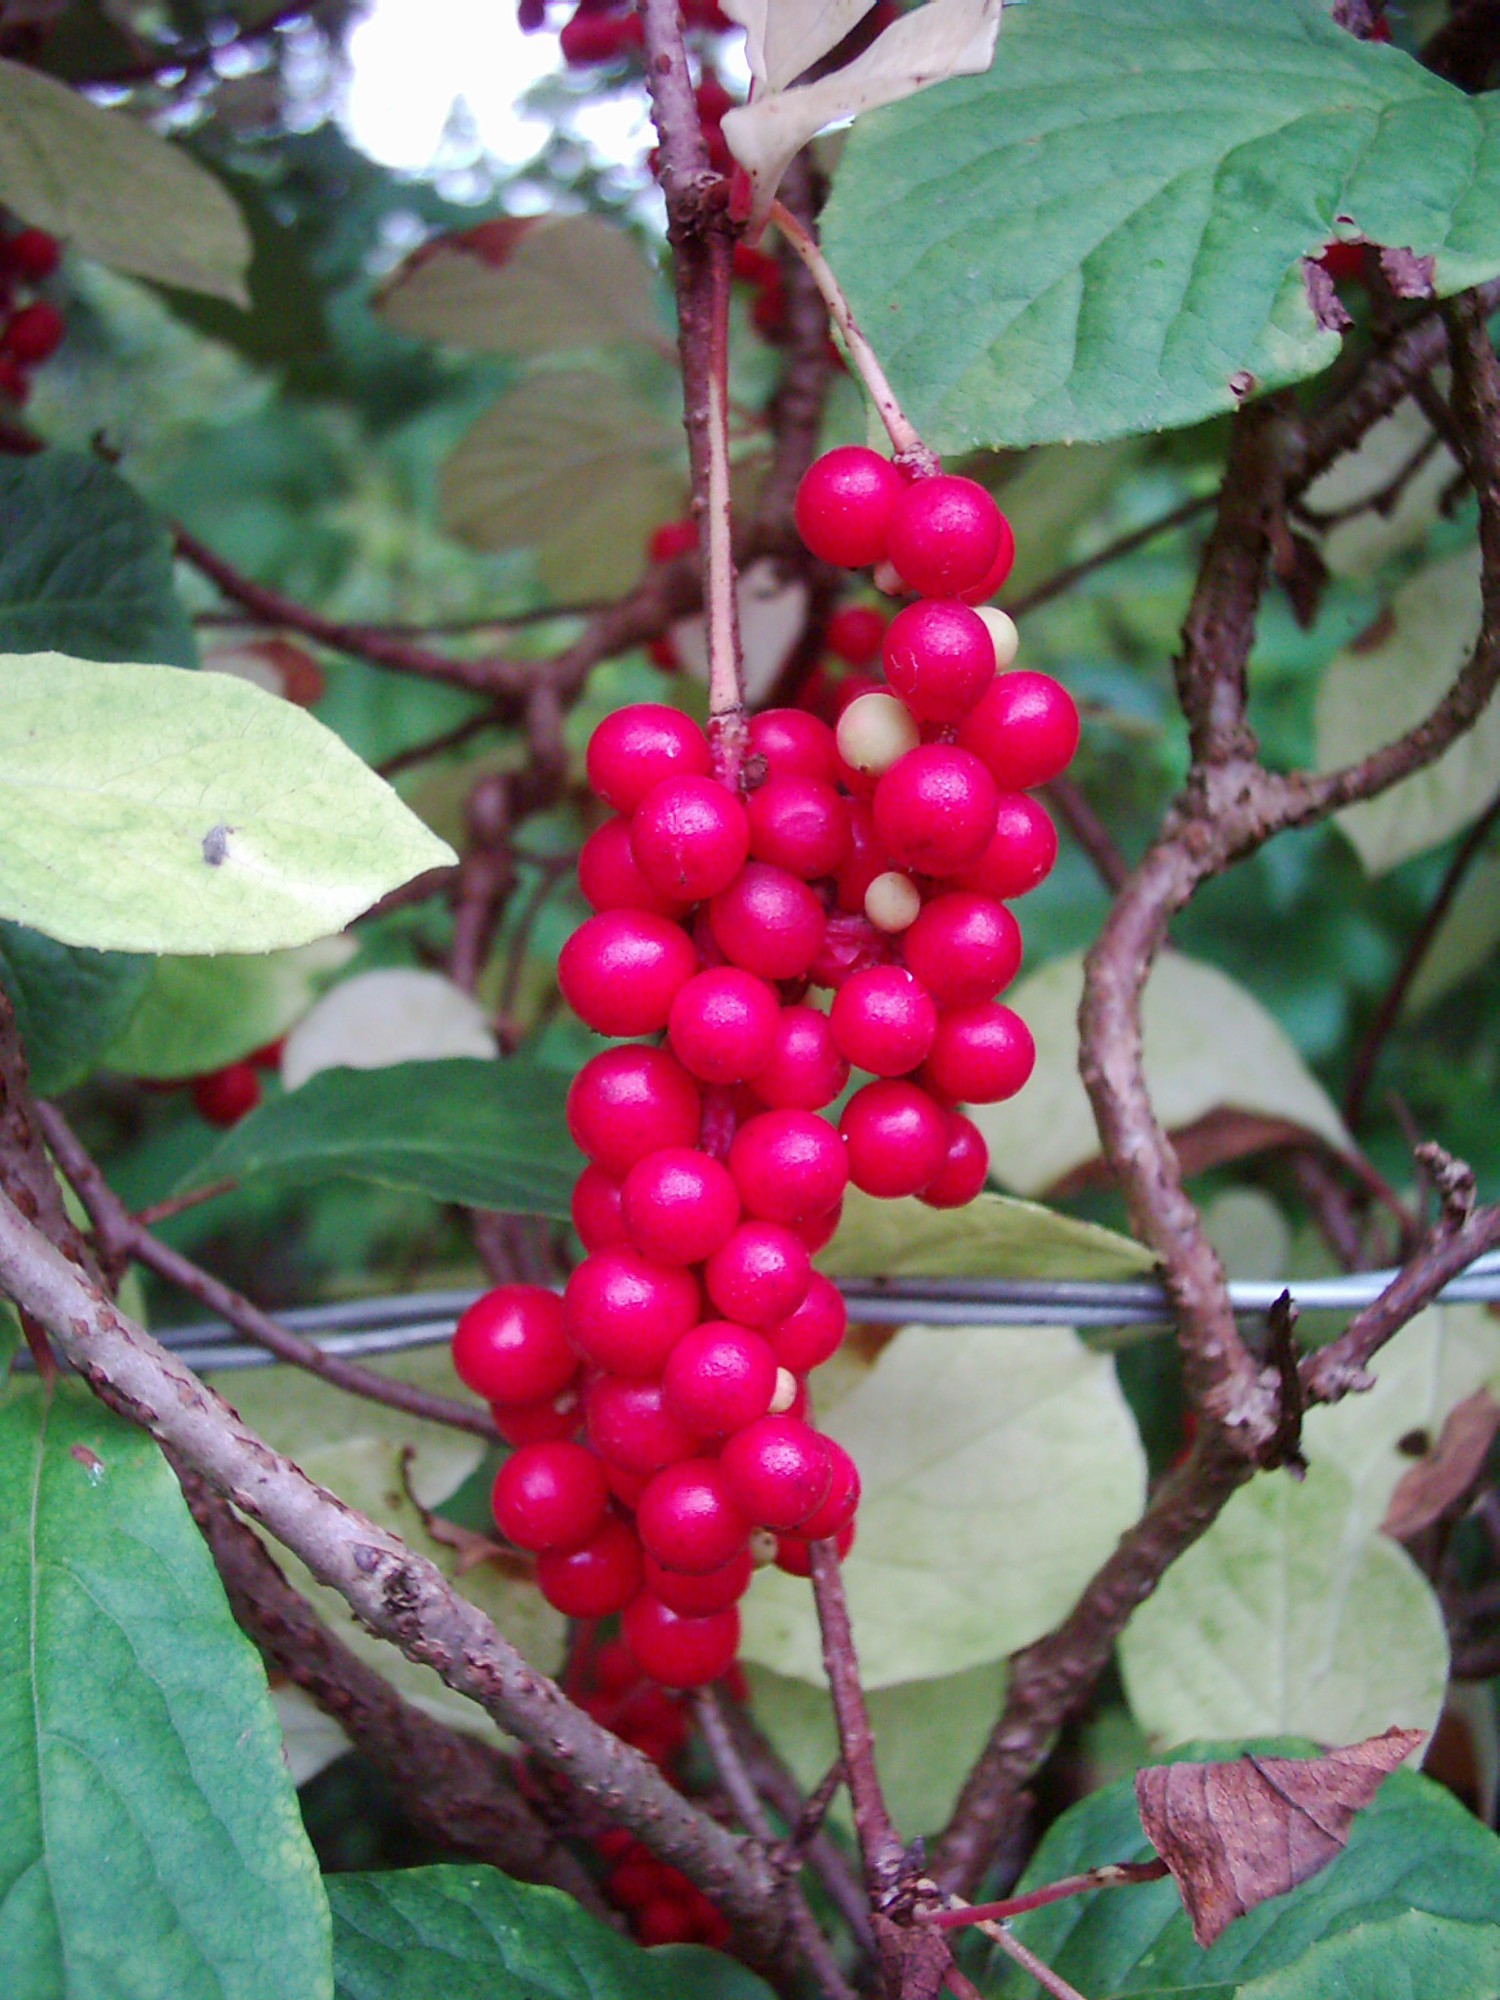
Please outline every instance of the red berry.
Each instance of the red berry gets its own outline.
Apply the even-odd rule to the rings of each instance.
[[[582,1414],[579,1395],[575,1387],[570,1386],[551,1398],[521,1405],[491,1404],[491,1412],[501,1437],[512,1447],[570,1439],[579,1428]]]
[[[621,1611],[639,1591],[643,1577],[641,1554],[635,1534],[620,1520],[607,1520],[597,1534],[577,1549],[546,1551],[538,1557],[536,1581],[546,1601],[563,1615],[575,1618],[604,1618]]]
[[[611,713],[595,728],[585,758],[590,789],[618,812],[631,814],[658,782],[673,776],[710,775],[711,760],[707,738],[695,722],[675,709],[659,704],[638,704]]]
[[[577,1360],[564,1331],[561,1299],[541,1286],[507,1284],[482,1295],[459,1319],[452,1343],[453,1366],[464,1384],[492,1404],[513,1405],[536,1403],[557,1395],[571,1384],[577,1371]]]
[[[815,1254],[834,1238],[842,1219],[843,1201],[842,1195],[838,1202],[822,1214],[796,1225],[797,1233],[811,1255]]]
[[[921,479],[903,489],[889,524],[887,554],[906,585],[919,596],[953,597],[985,581],[1001,546],[1003,516],[990,494],[976,482],[953,474]]]
[[[1002,790],[1027,791],[1058,776],[1070,762],[1078,746],[1080,727],[1077,708],[1067,690],[1047,674],[1018,669],[996,678],[983,699],[961,725],[958,743],[981,758]]]
[[[3,349],[22,366],[33,366],[47,360],[61,343],[66,330],[62,314],[49,301],[36,301],[14,311],[3,335]]]
[[[845,1106],[840,1121],[840,1131],[846,1141],[850,1176],[855,1185],[871,1195],[887,1199],[916,1193],[936,1177],[946,1156],[947,1135],[943,1109],[926,1092],[910,1082],[879,1081],[857,1091]]]
[[[569,1130],[578,1147],[607,1174],[621,1179],[647,1153],[668,1147],[697,1143],[701,1120],[701,1099],[692,1078],[673,1056],[658,1048],[634,1046],[603,1051],[589,1060],[575,1078],[567,1095],[566,1116]]]
[[[832,1438],[823,1439],[831,1462],[832,1476],[828,1493],[814,1514],[802,1523],[799,1533],[808,1542],[838,1537],[854,1519],[861,1493],[861,1482],[857,1466],[848,1452]]]
[[[876,966],[851,973],[834,998],[829,1016],[832,1034],[841,1052],[855,1067],[881,1077],[897,1077],[914,1070],[926,1056],[937,1030],[938,1010],[924,984],[908,970],[893,966]]]
[[[254,1067],[250,1062],[240,1062],[196,1078],[192,1085],[192,1098],[199,1115],[217,1127],[226,1128],[234,1125],[257,1106],[261,1098],[261,1086]]]
[[[781,1224],[754,1220],[742,1223],[723,1246],[707,1262],[703,1276],[710,1300],[723,1315],[741,1325],[758,1328],[771,1327],[795,1311],[808,1290],[811,1272],[809,1253],[796,1234]]]
[[[806,881],[834,874],[848,854],[850,839],[847,805],[830,783],[799,775],[774,776],[750,795],[747,807],[751,851],[758,860],[782,868]]]
[[[822,904],[804,882],[780,869],[753,861],[745,866],[737,880],[712,900],[709,911],[711,933],[717,946],[732,963],[767,980],[793,979],[807,974],[823,942],[826,920]]]
[[[811,1576],[810,1543],[803,1535],[782,1535],[777,1539],[776,1566],[786,1573],[805,1580]],[[836,1536],[836,1549],[840,1561],[846,1558],[855,1541],[855,1523],[851,1519]]]
[[[812,1113],[793,1110],[772,1110],[742,1124],[730,1148],[729,1165],[748,1213],[781,1223],[798,1224],[824,1214],[840,1200],[849,1176],[842,1143],[831,1125]]]
[[[885,554],[890,523],[906,490],[896,466],[864,446],[842,446],[825,453],[811,465],[799,484],[794,506],[795,523],[806,547],[820,560],[843,567],[857,568],[878,562]]]
[[[950,1111],[947,1115],[947,1150],[945,1159],[936,1176],[919,1193],[918,1199],[930,1207],[944,1209],[966,1206],[982,1191],[988,1175],[989,1157],[986,1142],[976,1126],[960,1113]]]
[[[705,1684],[721,1677],[734,1661],[739,1646],[740,1622],[736,1608],[699,1617],[681,1617],[647,1591],[642,1591],[626,1608],[622,1616],[622,1633],[644,1672],[665,1686],[687,1688]]]
[[[559,49],[567,66],[578,68],[612,60],[642,43],[641,18],[633,12],[617,14],[585,12],[581,7],[564,26],[559,35]]]
[[[954,885],[1000,900],[1016,898],[1036,887],[1051,872],[1059,847],[1055,828],[1042,803],[1021,792],[1007,792],[999,794],[994,834],[981,854],[956,874]]]
[[[637,1509],[636,1525],[643,1547],[666,1567],[690,1574],[702,1574],[722,1567],[740,1553],[747,1541],[750,1525],[736,1503],[729,1482],[716,1459],[699,1457],[676,1462],[655,1475],[644,1491]]]
[[[646,1479],[668,1465],[696,1454],[700,1441],[665,1410],[661,1382],[631,1380],[607,1374],[593,1376],[584,1387],[583,1404],[588,1440],[607,1467]]]
[[[850,835],[850,853],[836,876],[836,892],[839,909],[851,915],[863,915],[866,895],[872,882],[890,869],[890,860],[876,832],[870,806],[860,800],[850,800],[848,811]]]
[[[785,327],[787,306],[784,282],[778,270],[776,276],[762,285],[752,303],[750,316],[752,324],[761,335],[771,338],[781,333]]]
[[[713,967],[692,977],[675,995],[667,1027],[671,1046],[686,1069],[706,1082],[720,1084],[743,1082],[756,1073],[772,1052],[780,1010],[774,990],[761,979],[737,966]]]
[[[581,1445],[567,1442],[529,1444],[515,1451],[501,1468],[491,1493],[494,1517],[501,1532],[517,1547],[536,1552],[578,1548],[591,1539],[604,1524],[609,1508],[609,1488],[599,1461]]]
[[[628,1235],[641,1254],[659,1264],[682,1265],[700,1263],[726,1242],[739,1220],[740,1206],[737,1188],[728,1170],[715,1159],[695,1148],[670,1148],[647,1156],[632,1168],[623,1185],[622,1208]]]
[[[651,1264],[632,1249],[621,1247],[598,1252],[577,1266],[569,1278],[563,1298],[567,1334],[576,1351],[590,1364],[612,1374],[649,1379],[658,1376],[677,1340],[697,1321],[700,1297],[696,1280],[687,1270]]]
[[[643,911],[611,910],[589,918],[566,942],[558,959],[558,979],[565,1001],[585,1025],[602,1035],[625,1036],[648,1034],[665,1029],[676,993],[699,968],[698,952],[681,928],[667,919]]]
[[[1035,1045],[1026,1024],[1010,1009],[998,1004],[980,1004],[943,1014],[932,1050],[921,1072],[921,1081],[948,1103],[994,1103],[1010,1098],[1024,1086],[1035,1064]]]
[[[733,273],[736,280],[756,286],[761,286],[780,277],[780,268],[775,257],[765,251],[742,242],[736,242],[733,251]]]
[[[644,910],[665,917],[681,916],[690,906],[690,899],[665,893],[653,886],[641,872],[631,849],[631,820],[616,816],[597,829],[584,843],[577,859],[579,890],[596,913],[619,909]]]
[[[697,1928],[694,1913],[684,1901],[675,1897],[654,1897],[641,1908],[634,1926],[634,1932],[640,1944],[646,1948],[687,1943],[694,1941]]]
[[[744,1516],[757,1525],[784,1533],[800,1527],[826,1499],[832,1483],[833,1467],[826,1440],[803,1421],[791,1416],[765,1417],[730,1438],[718,1460],[730,1491]]]
[[[910,751],[881,776],[871,805],[876,833],[894,865],[930,875],[948,876],[976,861],[986,848],[995,829],[999,798],[992,777],[977,757],[952,745],[930,744]]]
[[[706,71],[697,87],[695,95],[700,120],[706,124],[719,124],[727,111],[734,108],[737,101],[714,72]]]
[[[631,850],[639,870],[659,893],[692,902],[712,896],[736,878],[750,851],[750,830],[745,809],[728,789],[707,777],[689,776],[665,780],[651,791],[636,810],[631,822]]]
[[[648,1553],[644,1565],[646,1587],[674,1612],[684,1616],[702,1616],[729,1609],[743,1597],[754,1575],[754,1565],[748,1547],[717,1569],[698,1575],[669,1569]]]
[[[0,245],[0,262],[18,277],[29,284],[39,283],[53,275],[59,264],[61,253],[58,241],[44,230],[25,226]]]
[[[652,534],[648,543],[648,557],[652,562],[663,563],[697,549],[699,545],[697,522],[689,516],[660,525]]]
[[[709,1321],[696,1327],[676,1344],[663,1372],[664,1405],[681,1423],[706,1438],[727,1436],[768,1413],[775,1392],[778,1362],[770,1346],[759,1334],[725,1321]]]
[[[627,1242],[629,1238],[621,1209],[622,1183],[595,1166],[589,1164],[574,1183],[570,1206],[573,1224],[588,1253]]]
[[[847,1309],[837,1287],[821,1274],[812,1274],[806,1293],[796,1309],[769,1330],[767,1337],[780,1365],[801,1377],[830,1359],[842,1342],[847,1328]]]
[[[1355,282],[1363,277],[1366,245],[1363,240],[1346,242],[1335,240],[1326,245],[1321,256],[1314,261],[1322,265],[1336,284]]]
[[[831,653],[853,667],[867,667],[879,656],[887,625],[885,615],[876,608],[865,606],[845,606],[834,612],[828,622],[825,633],[825,644]]]
[[[769,777],[795,776],[832,783],[837,772],[838,758],[832,732],[826,723],[798,708],[767,710],[751,718],[749,725],[750,754],[765,759]]]
[[[904,934],[901,949],[908,969],[922,982],[940,1008],[971,1004],[991,999],[1014,979],[1022,958],[1021,929],[1008,909],[990,898],[971,891],[951,891],[929,902]]]
[[[995,679],[996,657],[993,640],[983,620],[972,610],[955,600],[925,599],[900,610],[886,634],[883,652],[886,675],[891,687],[919,721],[950,723],[961,721],[975,706]]]
[[[770,1108],[815,1111],[834,1101],[848,1082],[849,1065],[839,1050],[828,1016],[811,1006],[797,1005],[781,1009],[771,1054],[752,1080],[756,1098]]]
[[[1014,533],[1006,516],[1002,512],[1000,516],[1001,534],[996,554],[984,576],[978,581],[959,593],[962,601],[973,606],[984,604],[999,590],[1009,576],[1014,564],[1016,548]]]

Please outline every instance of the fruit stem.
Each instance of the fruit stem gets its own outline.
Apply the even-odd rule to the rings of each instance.
[[[710,739],[713,747],[716,773],[724,783],[736,789],[748,742],[733,549],[728,424],[728,313],[733,249],[727,236],[715,233],[708,242],[709,324],[705,599],[709,668]]]
[[[929,477],[941,469],[937,456],[924,442],[902,408],[870,344],[861,331],[837,279],[811,234],[780,201],[773,202],[769,216],[811,275],[842,337],[850,360],[875,405],[888,434],[897,462],[914,477]]]
[[[1169,1873],[1166,1862],[1154,1859],[1140,1863],[1106,1864],[1083,1873],[1069,1876],[1030,1892],[1001,1901],[980,1905],[969,1905],[956,1898],[948,1909],[921,1913],[919,1920],[935,1928],[948,1929],[1006,1921],[1029,1911],[1096,1890],[1134,1885],[1161,1879]]]

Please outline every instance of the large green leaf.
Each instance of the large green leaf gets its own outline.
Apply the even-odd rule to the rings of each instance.
[[[556,1890],[520,1884],[492,1869],[439,1866],[368,1875],[342,1874],[329,1877],[328,1890],[334,1921],[335,1989],[339,2000],[770,2000],[769,1988],[737,1962],[698,1947],[674,1946],[644,1952]]]
[[[0,1409],[0,1748],[7,1804],[0,1818],[0,1957],[7,2000],[66,2000],[104,1994],[128,2000],[327,2000],[330,1990],[328,1914],[313,1854],[303,1830],[259,1656],[235,1626],[210,1559],[165,1460],[149,1437],[112,1417],[78,1387],[27,1385]]]
[[[249,234],[232,199],[214,176],[136,117],[97,105],[52,77],[10,61],[0,61],[0,201],[25,221],[54,233],[74,249],[122,271],[248,305],[245,277],[251,250]]]
[[[1462,1924],[1492,1926],[1500,1900],[1500,1841],[1437,1785],[1402,1770],[1384,1782],[1372,1803],[1356,1817],[1348,1845],[1330,1866],[1289,1896],[1273,1899],[1235,1921],[1206,1953],[1195,1945],[1175,1886],[1170,1880],[1065,1901],[1015,1920],[1016,1934],[1060,1973],[1090,1995],[1172,1995],[1201,2000],[1205,1991],[1228,1994],[1245,1982],[1293,1967],[1325,1939],[1359,1935],[1356,1926],[1383,1925],[1412,1911]],[[1067,1812],[1051,1827],[1021,1881],[1026,1890],[1102,1863],[1146,1858],[1152,1852],[1140,1827],[1131,1780],[1098,1791]],[[1389,1978],[1400,1981],[1403,1966],[1423,1964],[1431,1940],[1411,1932],[1390,1936]],[[1032,2000],[1037,1988],[1012,1967],[989,1988],[1011,2000]],[[1194,1758],[1238,1755],[1239,1745],[1194,1746],[1177,1754]],[[1343,2000],[1345,1987],[1333,1982],[1317,1990],[1317,2000]],[[1440,1983],[1413,1989],[1435,2000],[1447,1991]],[[1402,1996],[1407,1988],[1394,1982],[1388,1992]]]
[[[1496,1922],[1462,1923],[1410,1912],[1384,1922],[1362,1925],[1315,1947],[1296,1963],[1239,1988],[1243,2000],[1353,2000],[1427,2000],[1438,1994],[1445,2000],[1492,2000],[1500,1986],[1500,1926]]]
[[[273,1172],[300,1183],[342,1175],[482,1208],[565,1217],[572,1184],[582,1164],[563,1121],[567,1077],[521,1056],[488,1064],[464,1058],[398,1064],[370,1072],[341,1068],[322,1071],[297,1090],[249,1115],[194,1169],[188,1185]]]
[[[58,449],[32,456],[0,458],[0,652],[27,653],[53,651],[93,660],[149,659],[172,665],[193,666],[197,658],[192,629],[174,591],[171,538],[164,524],[117,473],[98,460]]]
[[[1139,1512],[1145,1489],[1140,1440],[1108,1359],[1089,1353],[1069,1329],[910,1327],[884,1347],[873,1367],[831,1409],[813,1387],[823,1427],[853,1454],[864,1482],[858,1536],[844,1569],[863,1677],[869,1688],[935,1678],[1008,1655],[1052,1627]],[[743,1656],[795,1678],[822,1682],[821,1646],[809,1586],[773,1568],[759,1572],[744,1605]]]
[[[307,1012],[324,983],[356,953],[353,939],[327,938],[286,952],[209,957],[161,957],[154,962],[144,996],[122,1035],[111,1041],[107,1033],[100,1035],[106,1065],[129,1075],[154,1079],[184,1078],[223,1067],[280,1038]]]
[[[151,980],[151,961],[142,957],[70,947],[20,925],[0,922],[0,980],[14,1007],[34,1086],[41,1094],[53,1094],[71,1086],[101,1064],[106,1045],[129,1021]]]
[[[963,1209],[935,1210],[912,1198],[879,1201],[852,1188],[847,1194],[840,1228],[819,1259],[820,1268],[838,1277],[918,1275],[1010,1278],[1121,1279],[1147,1275],[1155,1266],[1150,1251],[1115,1232],[1028,1201],[983,1193]]]
[[[89,663],[52,652],[0,659],[0,913],[69,943],[105,949],[191,953],[254,952],[295,945],[335,932],[387,891],[427,868],[454,860],[452,854],[334,734],[303,711],[237,678],[154,665]]]
[[[826,224],[828,253],[912,417],[939,449],[1101,439],[1189,423],[1230,408],[1247,392],[1297,380],[1328,365],[1340,341],[1315,318],[1301,264],[1332,238],[1357,234],[1434,259],[1435,288],[1444,295],[1500,272],[1500,123],[1495,96],[1468,98],[1395,49],[1360,41],[1334,24],[1325,0],[1041,0],[1008,13],[991,70],[860,121],[843,156]]]

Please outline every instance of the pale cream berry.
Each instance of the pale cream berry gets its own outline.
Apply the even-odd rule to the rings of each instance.
[[[1002,673],[1008,670],[1016,659],[1019,648],[1019,634],[1015,622],[1005,611],[991,606],[974,607],[989,630],[995,649],[997,671]]]
[[[899,871],[891,870],[878,875],[867,888],[864,901],[865,915],[875,928],[885,933],[898,933],[906,930],[914,923],[922,908],[920,893],[911,878]]]
[[[777,1371],[773,1395],[769,1408],[769,1414],[780,1415],[791,1409],[797,1398],[798,1386],[795,1374],[781,1366]]]
[[[778,1538],[774,1532],[764,1529],[754,1529],[749,1540],[749,1551],[755,1568],[763,1568],[775,1563],[778,1551]]]
[[[896,696],[880,691],[857,696],[840,715],[836,730],[837,751],[847,764],[860,771],[879,775],[920,743],[919,727],[903,703]]]

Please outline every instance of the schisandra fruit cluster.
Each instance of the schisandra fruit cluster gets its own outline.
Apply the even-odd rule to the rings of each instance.
[[[916,594],[883,631],[884,680],[846,703],[836,727],[798,708],[755,716],[739,783],[720,782],[705,732],[675,708],[641,704],[606,717],[587,749],[590,788],[612,812],[580,852],[579,885],[594,913],[563,947],[558,976],[566,1002],[590,1030],[619,1041],[583,1066],[567,1101],[570,1130],[589,1162],[576,1186],[572,1217],[587,1253],[562,1295],[512,1286],[487,1294],[458,1325],[454,1363],[517,1448],[495,1481],[494,1517],[509,1540],[534,1553],[543,1595],[574,1618],[620,1615],[623,1640],[646,1675],[675,1688],[719,1678],[738,1651],[738,1605],[759,1559],[806,1576],[813,1541],[851,1542],[860,1481],[849,1455],[808,1422],[806,1376],[838,1349],[847,1317],[839,1294],[809,1261],[836,1229],[846,1186],[949,1208],[972,1201],[988,1174],[984,1138],[957,1106],[1005,1100],[1027,1081],[1035,1051],[1024,1022],[996,999],[1020,967],[1021,933],[1006,901],[1036,886],[1055,857],[1055,831],[1027,790],[1059,774],[1077,745],[1078,714],[1063,688],[1042,674],[1012,671],[1014,625],[969,603],[997,590],[1013,559],[1010,528],[984,488],[950,475],[908,480],[871,450],[847,447],[820,458],[798,491],[796,523],[812,554]],[[867,1076],[831,1122],[854,1070]]]

